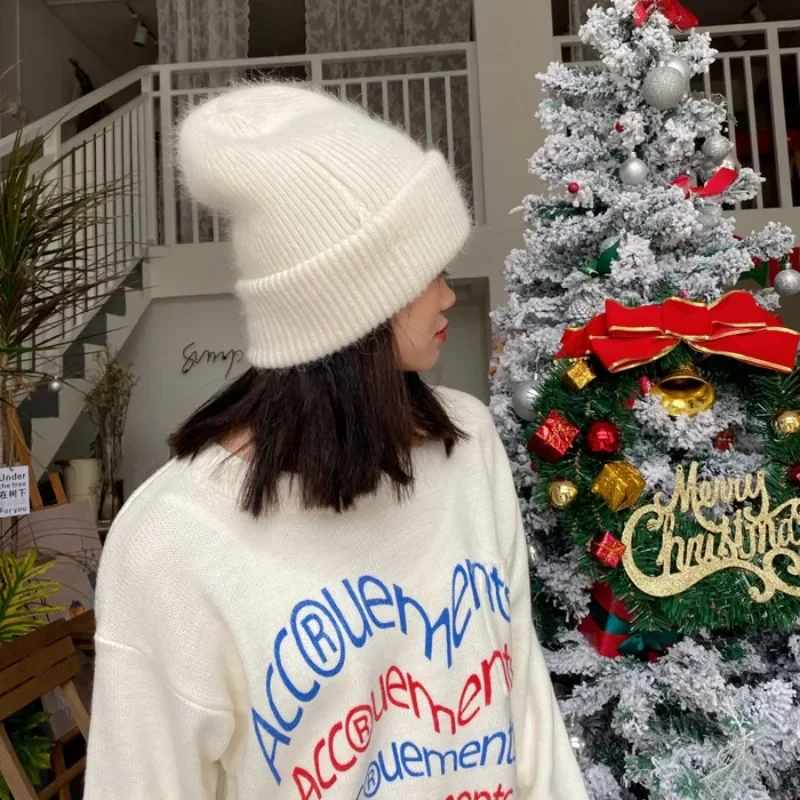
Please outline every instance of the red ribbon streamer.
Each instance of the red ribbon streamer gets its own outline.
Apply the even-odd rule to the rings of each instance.
[[[708,197],[717,196],[723,193],[732,186],[738,177],[738,172],[732,168],[726,167],[721,167],[703,187],[696,187],[692,186],[690,178],[685,175],[675,179],[671,184],[684,190],[687,199],[693,195],[701,197]]]
[[[749,292],[735,291],[727,294],[710,306],[677,298],[670,298],[661,305],[627,308],[612,300],[606,300],[606,312],[597,316],[582,328],[567,329],[562,336],[562,347],[557,358],[578,358],[593,354],[613,373],[650,363],[664,356],[682,342],[701,352],[727,356],[752,365],[786,373],[791,372],[795,366],[800,333],[783,327],[781,319],[760,307]]]
[[[642,26],[648,19],[651,13],[656,10],[660,11],[674,27],[682,31],[695,27],[699,25],[699,18],[676,0],[639,0],[634,9],[634,19],[637,26]]]

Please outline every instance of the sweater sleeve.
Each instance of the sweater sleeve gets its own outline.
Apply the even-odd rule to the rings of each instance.
[[[232,755],[238,682],[234,687],[236,649],[231,645],[229,632],[198,576],[210,571],[202,545],[212,534],[207,523],[180,494],[153,501],[141,494],[134,496],[118,516],[106,541],[98,575],[95,610],[97,616],[96,659],[84,800],[214,800],[220,769]],[[195,546],[185,532],[189,528],[199,544]]]
[[[204,707],[181,695],[168,685],[161,670],[146,654],[134,648],[98,638],[96,642],[97,660],[84,796],[84,800],[174,800],[181,798],[196,800],[213,800],[216,794],[219,762],[233,731],[233,717],[224,710]]]
[[[488,460],[494,489],[494,505],[498,529],[507,541],[510,533],[511,540],[505,567],[510,589],[512,674],[512,712],[516,743],[518,794],[520,800],[585,800],[587,795],[581,775],[558,705],[532,620],[530,580],[526,542],[518,500],[508,460],[499,438],[493,428],[490,437]]]

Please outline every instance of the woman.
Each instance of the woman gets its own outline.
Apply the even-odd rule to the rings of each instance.
[[[442,155],[423,151],[403,134],[322,93],[285,84],[262,84],[225,93],[189,114],[180,131],[179,159],[187,187],[197,200],[229,219],[252,369],[195,413],[171,439],[177,458],[142,487],[120,515],[106,543],[97,596],[97,665],[85,800],[168,800],[329,798],[574,800],[586,797],[532,627],[525,544],[510,470],[486,408],[463,394],[428,389],[416,374],[435,365],[448,326],[444,314],[456,299],[441,275],[467,240],[471,220]]]

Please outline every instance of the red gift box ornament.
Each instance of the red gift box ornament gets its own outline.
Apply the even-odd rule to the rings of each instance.
[[[556,411],[551,411],[531,438],[528,444],[529,449],[545,461],[552,462],[558,461],[566,455],[579,433],[579,428],[571,423]]]
[[[666,630],[642,633],[633,631],[633,618],[624,601],[618,599],[608,585],[598,582],[593,585],[589,615],[582,620],[578,629],[602,656],[614,658],[624,655],[633,656],[652,663],[656,661],[674,644],[682,637],[678,630]]]
[[[591,551],[593,556],[603,565],[610,568],[615,568],[619,566],[625,551],[625,545],[609,532],[604,532],[600,537],[594,540],[591,544]]]

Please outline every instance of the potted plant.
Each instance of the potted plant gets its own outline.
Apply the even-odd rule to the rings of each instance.
[[[120,276],[115,252],[108,252],[105,228],[107,213],[122,184],[112,181],[93,186],[66,186],[61,173],[72,154],[68,152],[48,164],[41,156],[46,135],[26,138],[24,129],[15,134],[10,151],[0,161],[0,401],[4,411],[16,404],[38,381],[52,377],[44,365],[79,336],[78,328],[86,318],[85,313],[99,308],[114,289]],[[0,464],[11,465],[18,462],[7,413],[0,413]],[[106,255],[99,259],[97,243],[102,238]]]
[[[87,394],[85,402],[86,413],[96,427],[96,435],[92,447],[92,454],[100,460],[102,477],[100,496],[100,516],[103,523],[112,521],[124,500],[120,472],[123,450],[123,439],[131,395],[136,382],[131,366],[110,349],[106,349],[97,355],[97,369],[91,380],[91,387]]]

